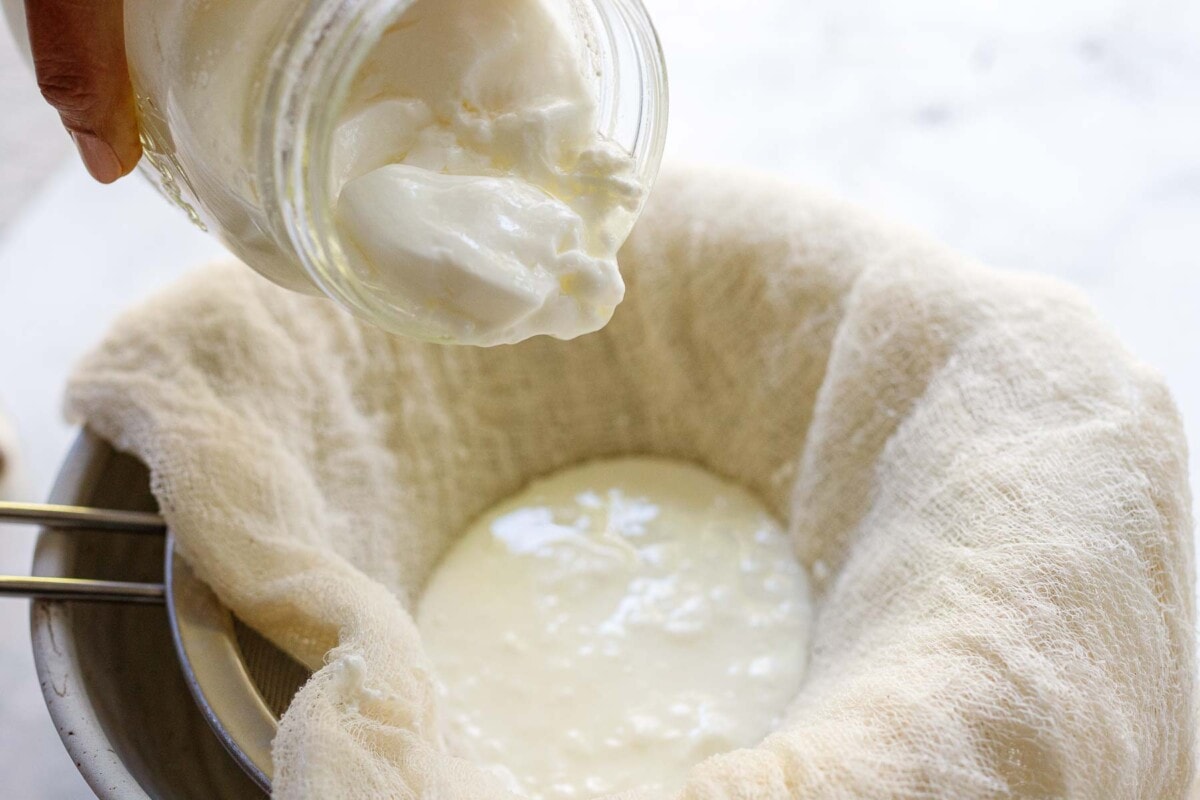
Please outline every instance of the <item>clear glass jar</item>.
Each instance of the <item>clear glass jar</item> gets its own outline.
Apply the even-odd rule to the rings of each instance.
[[[417,0],[125,0],[127,51],[138,107],[145,155],[141,170],[197,225],[219,237],[242,260],[269,279],[290,289],[328,296],[366,320],[394,332],[422,336],[409,319],[398,313],[349,265],[334,217],[333,135],[354,77],[383,35]],[[665,68],[657,37],[641,0],[559,0],[567,13],[598,104],[597,132],[626,150],[633,159],[636,178],[648,189],[656,177],[664,146],[668,101]],[[5,0],[11,16],[20,17],[20,0]]]

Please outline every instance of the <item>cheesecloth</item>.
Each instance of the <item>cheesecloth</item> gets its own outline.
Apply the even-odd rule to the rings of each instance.
[[[185,557],[237,615],[316,671],[283,718],[274,749],[277,798],[500,798],[510,796],[498,778],[440,748],[430,670],[410,611],[436,561],[473,517],[538,475],[588,459],[636,452],[689,459],[754,490],[788,524],[799,557],[813,574],[818,606],[809,672],[781,727],[758,746],[711,758],[695,768],[681,798],[1174,798],[1184,795],[1193,767],[1194,694],[1193,563],[1184,436],[1162,379],[1129,356],[1076,292],[1047,279],[990,271],[924,239],[838,203],[763,178],[696,169],[665,174],[622,258],[630,295],[606,331],[568,343],[543,339],[491,350],[434,346],[391,337],[354,321],[327,302],[282,291],[237,264],[206,268],[122,319],[79,368],[68,391],[69,414],[151,466],[153,487]],[[622,798],[658,797],[637,789]]]

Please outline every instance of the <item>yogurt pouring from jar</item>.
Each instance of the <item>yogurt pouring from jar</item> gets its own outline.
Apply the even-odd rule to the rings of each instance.
[[[597,104],[579,47],[562,14],[566,7],[547,0],[418,0],[385,34],[356,77],[334,140],[336,215],[348,259],[390,301],[440,340],[481,345],[514,343],[541,333],[568,340],[606,325],[625,292],[615,255],[630,228],[644,192],[629,154],[596,133]]]

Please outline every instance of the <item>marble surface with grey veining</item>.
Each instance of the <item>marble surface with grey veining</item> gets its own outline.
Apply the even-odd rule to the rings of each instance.
[[[1200,423],[1200,268],[1200,5],[1193,0],[912,0],[903,4],[883,0],[646,0],[661,32],[673,80],[669,158],[753,166],[827,189],[917,226],[994,266],[1052,274],[1080,285],[1134,351],[1167,376],[1191,429]],[[113,315],[194,264],[221,252],[136,179],[108,188],[95,187],[66,155],[70,146],[5,43],[0,49],[0,405],[8,408],[25,448],[24,494],[43,497],[72,434],[57,414],[62,385],[70,363],[97,338]],[[25,603],[8,600],[0,611],[0,797],[57,799],[88,797],[45,714],[29,654]],[[30,533],[0,529],[0,571],[26,571],[32,543]]]

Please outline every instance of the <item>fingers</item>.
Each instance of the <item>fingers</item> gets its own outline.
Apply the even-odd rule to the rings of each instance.
[[[28,29],[38,82],[43,95],[59,113],[91,175],[101,183],[110,183],[131,171],[141,156],[133,92],[126,61],[122,0],[25,0]]]

